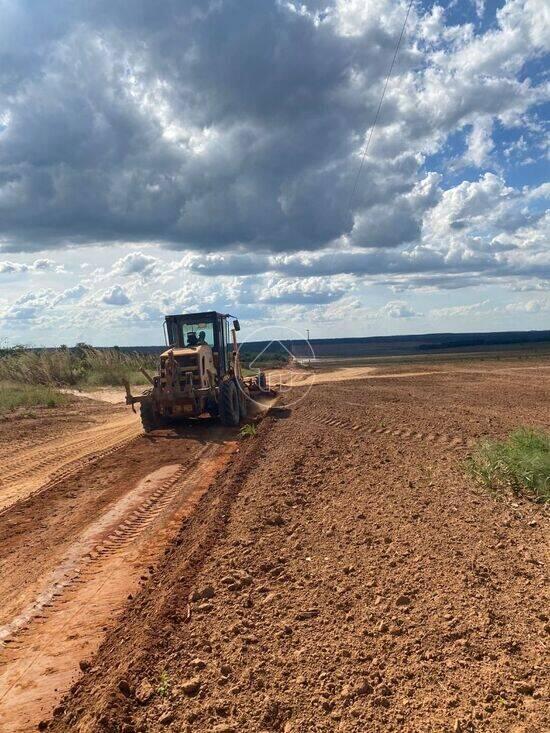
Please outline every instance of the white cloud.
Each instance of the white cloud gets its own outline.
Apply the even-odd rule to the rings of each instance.
[[[49,329],[94,327],[93,334],[124,329],[124,318],[138,330],[157,323],[159,312],[211,308],[238,309],[253,321],[284,313],[295,319],[346,320],[346,311],[389,328],[421,328],[437,294],[444,290],[448,316],[460,322],[459,290],[468,287],[479,302],[516,291],[543,291],[550,277],[550,215],[545,215],[549,187],[530,185],[528,162],[544,159],[545,132],[540,104],[549,98],[550,87],[538,61],[550,44],[549,8],[544,0],[506,0],[493,19],[481,0],[469,0],[467,7],[414,4],[355,195],[350,196],[408,3],[389,0],[327,0],[158,4],[145,0],[141,14],[125,6],[85,7],[61,0],[54,17],[42,3],[4,17],[0,134],[0,252],[11,252],[0,261],[3,309]],[[540,326],[545,311],[532,299],[471,312],[472,320],[487,312],[505,327],[513,319]],[[52,292],[22,301],[20,283],[30,277]],[[54,250],[57,262],[44,258],[31,261],[22,252]],[[466,165],[478,168],[479,178],[464,180]],[[527,185],[513,185],[519,164]],[[406,300],[393,300],[392,292],[406,293]]]
[[[259,303],[327,303],[339,299],[355,287],[353,280],[345,275],[334,278],[327,279],[320,277],[298,278],[283,278],[271,277],[265,282],[260,282],[257,287]]]
[[[473,315],[479,315],[480,313],[487,312],[489,304],[489,300],[466,305],[455,306],[433,309],[430,311],[430,315],[436,318],[447,319],[445,318],[466,317],[470,317]]]
[[[483,18],[485,11],[485,0],[474,0],[474,4],[478,18]]]
[[[52,301],[52,305],[56,305],[63,302],[72,302],[80,300],[90,289],[80,283],[72,287],[66,289],[62,292]]]
[[[50,289],[30,291],[19,296],[12,304],[5,308],[2,314],[2,318],[7,325],[13,325],[21,321],[39,321],[46,318],[49,310],[55,297],[55,292]]]
[[[37,273],[54,272],[63,272],[63,266],[59,265],[55,262],[46,258],[40,258],[35,260],[31,264],[9,261],[0,261],[0,275],[3,274]]]
[[[119,285],[114,285],[104,292],[101,296],[101,301],[104,303],[109,305],[120,306],[126,305],[130,303],[130,300],[123,288]]]
[[[464,157],[466,162],[472,163],[479,168],[487,165],[490,161],[490,156],[495,147],[492,138],[492,121],[480,119],[474,123],[471,132],[468,137],[468,147]]]
[[[440,319],[468,318],[477,317],[482,315],[487,316],[502,314],[512,315],[523,314],[528,314],[532,315],[546,313],[550,311],[550,297],[541,297],[525,301],[519,301],[510,303],[503,305],[492,305],[489,300],[469,304],[433,309],[430,312],[430,316]]]
[[[328,0],[322,6],[268,0],[241,6],[214,2],[198,13],[191,0],[157,9],[154,27],[115,5],[97,12],[67,6],[62,0],[56,26],[44,22],[39,42],[27,51],[11,44],[4,72],[13,89],[2,101],[6,111],[0,153],[4,174],[0,188],[1,234],[6,252],[102,242],[157,241],[175,249],[287,252],[318,249],[349,238],[358,246],[395,246],[417,239],[423,214],[436,200],[419,201],[415,193],[424,180],[426,155],[440,151],[450,136],[472,125],[467,156],[477,165],[485,165],[491,149],[490,131],[492,124],[528,126],[532,107],[548,97],[548,86],[536,79],[523,79],[520,70],[548,46],[548,12],[543,0],[509,0],[498,12],[495,26],[475,33],[472,24],[451,25],[438,5],[425,14],[420,6],[413,8],[365,166],[350,211],[350,196],[360,158],[406,12],[406,3],[390,1]],[[44,11],[39,8],[11,19],[7,36],[34,39]],[[120,274],[150,276],[155,264],[139,251],[119,260]],[[220,53],[211,54],[211,38],[219,38]],[[162,30],[164,41],[160,47],[156,28]],[[193,48],[193,54],[181,54],[181,47]]]
[[[138,275],[145,278],[154,274],[158,267],[159,263],[158,258],[145,254],[140,251],[136,251],[128,254],[116,261],[113,267],[113,273],[127,276]]]
[[[523,302],[516,302],[508,304],[504,307],[504,311],[512,313],[526,313],[530,314],[545,313],[550,311],[550,297],[545,297],[543,298],[538,298]]]
[[[408,304],[405,301],[397,300],[388,302],[387,304],[380,309],[380,315],[392,318],[415,318],[423,314],[418,313]]]

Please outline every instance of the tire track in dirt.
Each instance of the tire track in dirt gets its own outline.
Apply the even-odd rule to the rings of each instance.
[[[29,449],[18,451],[16,446],[12,447],[11,458],[4,459],[2,484],[8,483],[39,469],[47,467],[54,463],[58,464],[63,461],[66,456],[81,452],[90,452],[90,446],[93,441],[96,447],[100,447],[105,443],[113,442],[113,434],[123,433],[140,434],[138,422],[133,415],[126,415],[123,417],[110,420],[106,423],[82,431],[77,436],[63,437],[51,440],[46,445],[42,443]]]
[[[449,433],[427,432],[423,432],[405,428],[385,425],[376,427],[359,421],[353,421],[321,415],[315,415],[310,418],[312,422],[334,428],[349,430],[366,434],[387,436],[404,438],[406,440],[416,440],[429,443],[440,444],[451,449],[469,447],[474,444],[474,440],[463,436]]]
[[[14,445],[9,458],[3,459],[0,483],[0,514],[12,507],[15,503],[47,488],[57,481],[65,479],[80,470],[85,465],[127,445],[142,433],[141,425],[134,414],[115,418],[104,424],[81,431],[77,436],[63,436],[31,448],[18,449]]]
[[[27,472],[31,469],[27,466],[20,468],[22,462],[33,461],[35,469],[47,464],[48,460],[52,458],[52,451],[58,451],[56,455],[58,460],[63,458],[65,454],[78,451],[85,447],[89,447],[91,441],[95,439],[99,441],[111,435],[113,431],[124,430],[130,427],[134,427],[137,422],[133,415],[128,414],[121,417],[113,418],[106,422],[81,431],[76,435],[67,435],[50,439],[45,443],[41,440],[38,445],[18,450],[17,445],[13,446],[9,452],[9,457],[3,459],[3,482]]]
[[[4,442],[0,445],[0,459],[3,465],[7,465],[11,463],[14,456],[18,456],[26,451],[31,451],[38,448],[45,449],[49,446],[59,441],[63,434],[59,432],[59,427],[54,435],[37,437],[36,431],[32,437],[27,436],[22,438],[15,429],[15,436],[12,440],[12,436],[8,431],[8,436]],[[82,431],[82,416],[74,416],[74,423],[70,426],[74,431],[78,430]],[[83,430],[88,430],[91,422],[93,427],[97,426],[94,420],[88,420]],[[69,431],[68,425],[64,425],[64,432],[66,435]]]
[[[184,518],[190,514],[218,471],[229,459],[235,448],[235,441],[204,443],[185,466],[181,464],[166,465],[142,479],[131,493],[123,497],[90,525],[75,542],[62,561],[47,575],[36,598],[0,629],[0,730],[5,731],[23,731],[35,728],[44,711],[50,712],[55,702],[70,685],[78,671],[78,662],[85,656],[89,656],[101,640],[107,624],[113,622],[113,613],[121,609],[129,593],[133,593],[147,564],[156,561]]]
[[[18,496],[12,502],[0,509],[0,516],[9,512],[17,509],[18,505],[25,501],[34,497],[45,491],[53,488],[67,479],[78,474],[83,469],[88,467],[103,458],[113,454],[119,450],[130,446],[136,439],[139,435],[119,441],[108,448],[89,454],[82,458],[72,461],[65,467],[52,472],[49,479],[35,490],[22,496]]]
[[[4,644],[12,642],[19,633],[28,629],[30,623],[37,618],[44,608],[51,608],[60,597],[65,589],[71,586],[88,568],[99,560],[122,548],[158,516],[160,512],[174,497],[178,482],[183,475],[185,468],[181,465],[165,467],[154,473],[150,480],[155,480],[156,474],[162,472],[171,474],[153,493],[149,494],[145,500],[135,507],[130,507],[131,514],[122,518],[108,530],[108,535],[102,539],[106,518],[100,517],[85,533],[85,537],[75,544],[71,551],[49,575],[43,588],[33,603],[18,614],[11,622],[0,627],[0,642]],[[207,451],[205,446],[196,458],[197,461]],[[106,514],[112,516],[118,513],[111,510]],[[123,513],[127,506],[122,506]]]

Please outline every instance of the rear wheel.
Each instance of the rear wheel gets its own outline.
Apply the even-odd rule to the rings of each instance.
[[[158,414],[155,410],[152,401],[147,400],[140,403],[140,413],[142,425],[145,432],[149,432],[161,426],[161,420]]]
[[[211,417],[216,418],[219,416],[219,408],[218,403],[213,399],[211,399],[207,401],[206,406],[206,410],[210,415]]]
[[[220,388],[219,409],[220,420],[223,425],[233,427],[238,426],[240,419],[239,397],[237,387],[234,381],[227,381],[222,383]]]
[[[248,412],[248,407],[249,399],[248,395],[245,390],[243,385],[239,383],[237,387],[239,399],[239,411],[241,420],[245,420],[247,416]]]

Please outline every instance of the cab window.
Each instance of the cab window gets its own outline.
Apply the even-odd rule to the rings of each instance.
[[[181,341],[184,346],[194,346],[203,344],[207,344],[212,347],[214,346],[214,333],[213,324],[210,322],[201,322],[203,323],[184,324],[186,323],[181,324],[181,330],[182,339]]]

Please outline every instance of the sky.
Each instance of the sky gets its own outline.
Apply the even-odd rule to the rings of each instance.
[[[163,314],[215,309],[239,316],[244,340],[310,333],[312,338],[550,328],[550,244],[548,122],[550,103],[550,6],[546,0],[452,0],[444,5],[414,0],[376,125],[372,127],[409,4],[394,0],[120,0],[0,0],[0,343],[42,346],[77,343],[139,345],[162,343]]]

